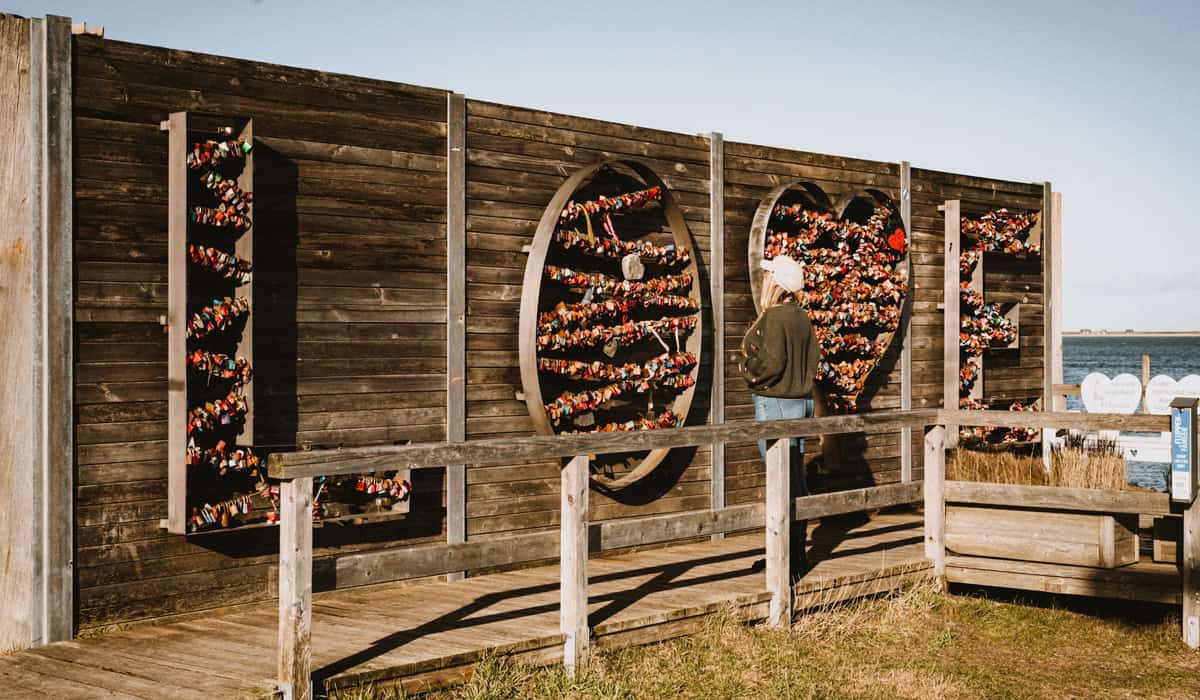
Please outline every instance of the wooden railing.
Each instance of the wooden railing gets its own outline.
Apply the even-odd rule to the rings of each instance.
[[[790,522],[925,501],[925,550],[939,580],[946,578],[945,505],[948,495],[957,501],[1117,512],[1157,513],[1170,511],[1166,495],[1023,487],[1015,491],[945,480],[946,425],[1024,426],[1042,428],[1167,430],[1167,417],[996,411],[950,411],[927,409],[766,422],[745,421],[645,432],[543,436],[271,454],[268,463],[269,476],[281,480],[279,603],[279,683],[285,697],[311,698],[312,502],[314,477],[404,468],[421,469],[453,464],[569,458],[561,473],[560,531],[515,535],[501,539],[403,547],[324,559],[318,564],[337,588],[558,558],[560,562],[560,630],[564,637],[564,664],[572,671],[589,650],[590,634],[587,622],[587,557],[592,552],[764,528],[766,549],[765,585],[770,596],[768,625],[790,625],[793,603],[789,556]],[[784,438],[928,428],[925,443],[925,480],[791,498],[789,452],[784,441],[777,441],[767,450],[765,502],[716,509],[591,523],[588,518],[589,455]],[[1185,565],[1185,626],[1189,610],[1189,579]],[[1185,535],[1184,550],[1190,552],[1196,538]],[[1200,519],[1189,518],[1184,529],[1195,528]]]

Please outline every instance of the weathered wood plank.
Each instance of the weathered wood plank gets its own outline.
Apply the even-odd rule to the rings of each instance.
[[[466,333],[467,280],[466,219],[467,208],[466,189],[466,123],[467,113],[465,95],[451,92],[447,97],[447,212],[447,275],[446,412],[446,439],[452,443],[466,439],[467,422],[466,386],[467,382]],[[465,542],[467,535],[467,504],[466,465],[461,463],[446,463],[446,537],[448,543]],[[451,573],[451,579],[460,578],[462,573]]]
[[[710,259],[708,273],[710,281],[710,302],[712,310],[713,328],[718,329],[713,335],[713,357],[725,358],[725,211],[724,207],[725,185],[724,139],[721,133],[712,131],[709,135],[710,157]],[[724,508],[726,503],[725,491],[726,487],[725,477],[726,445],[722,441],[712,444],[711,507],[715,511]],[[710,424],[719,425],[725,423],[725,404],[726,362],[717,361],[713,363],[712,378],[712,392],[710,398]]]
[[[1183,549],[1181,578],[1182,582],[1182,632],[1185,643],[1192,649],[1200,648],[1200,499],[1195,499],[1184,512],[1183,521],[1183,529],[1181,545]]]
[[[937,425],[925,436],[924,479],[925,544],[925,556],[933,562],[935,576],[944,589],[946,572],[945,515],[945,445],[947,428]]]
[[[1014,412],[994,411],[939,411],[938,422],[947,425],[954,423],[963,425],[1004,427],[1009,426],[1027,426],[1031,428],[1057,428],[1083,430],[1107,430],[1157,432],[1170,431],[1169,416],[1145,415],[1091,414],[1064,412]]]
[[[1117,513],[1163,515],[1171,513],[1169,498],[1167,494],[1042,486],[1034,486],[956,481],[946,481],[945,486],[945,500],[951,503],[1047,509],[1097,513]]]
[[[579,666],[586,662],[590,646],[590,631],[588,621],[588,533],[589,457],[585,455],[572,458],[562,471],[561,485],[560,562],[560,631],[564,636],[563,659],[568,673],[574,674]]]
[[[908,294],[905,299],[903,313],[904,331],[902,337],[902,348],[900,362],[901,402],[900,407],[903,411],[913,409],[913,360],[912,356],[913,334],[913,294]],[[910,280],[914,279],[912,240],[912,188],[911,167],[909,161],[901,161],[900,166],[900,215],[910,240],[909,251],[904,260],[906,278]],[[911,483],[913,470],[913,435],[911,427],[901,428],[901,481]]]
[[[187,296],[188,259],[188,192],[186,156],[189,151],[187,112],[173,112],[168,119],[169,172],[168,219],[167,362],[167,435],[168,449],[167,530],[178,535],[186,532],[187,503],[187,371],[186,356],[187,352],[186,325],[188,321]]]
[[[279,586],[278,680],[283,696],[289,700],[309,700],[312,696],[311,670],[312,596],[312,522],[313,480],[306,477],[283,482],[280,491],[280,563]]]
[[[957,200],[948,200],[943,204],[944,229],[943,302],[944,306],[943,331],[943,409],[948,410],[957,410],[959,406],[960,378],[960,350],[959,346],[960,324],[960,268],[959,264],[961,236],[961,203]],[[959,428],[957,424],[946,423],[945,447],[952,448],[957,445]]]
[[[790,439],[777,439],[767,449],[766,469],[767,473],[767,487],[765,510],[766,587],[770,597],[767,624],[774,627],[788,627],[792,619],[793,597],[790,552],[791,524],[793,520],[790,477]]]
[[[272,454],[269,460],[271,477],[292,478],[297,476],[364,472],[379,468],[373,465],[402,464],[416,468],[459,462],[471,464],[496,461],[496,455],[503,453],[509,460],[554,458],[573,455],[701,445],[716,441],[739,442],[786,437],[813,437],[821,434],[892,430],[906,425],[923,426],[938,414],[931,410],[895,411],[766,422],[742,421],[716,426],[694,426],[665,430],[630,433],[559,435],[470,441],[459,444],[404,445]]]
[[[0,280],[0,329],[0,385],[5,386],[5,400],[0,401],[0,423],[5,436],[0,445],[0,539],[6,555],[0,558],[0,648],[20,648],[35,640],[34,519],[28,516],[35,503],[35,418],[31,408],[34,400],[30,369],[34,365],[33,288],[34,265],[32,232],[35,214],[32,210],[32,154],[31,27],[28,19],[0,13],[0,83],[0,210],[7,214],[0,218]]]
[[[42,23],[42,70],[41,104],[33,107],[41,113],[41,163],[34,168],[40,177],[36,206],[41,208],[40,226],[34,240],[35,280],[35,341],[35,378],[34,411],[41,425],[42,455],[42,517],[44,524],[39,543],[44,557],[40,568],[44,582],[42,641],[70,640],[74,630],[73,515],[74,499],[74,344],[73,333],[74,263],[72,234],[74,206],[73,109],[74,87],[72,81],[73,42],[70,18],[49,16]]]
[[[947,577],[950,582],[1053,593],[1157,602],[1176,605],[1180,603],[1179,573],[1174,565],[1142,563],[1110,570],[1097,568],[978,557],[949,556],[947,560]]]

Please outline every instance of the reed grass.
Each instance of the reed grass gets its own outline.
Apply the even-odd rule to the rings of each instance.
[[[1061,447],[1056,447],[1052,453],[1050,469],[1046,470],[1042,458],[1003,451],[983,451],[959,448],[947,465],[947,478],[956,480],[1024,485],[1035,485],[1112,490],[1126,490],[1126,463],[1116,442],[1112,440],[1085,439],[1082,435],[1068,436]]]

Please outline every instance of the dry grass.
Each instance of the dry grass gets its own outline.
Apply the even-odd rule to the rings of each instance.
[[[953,460],[947,464],[947,478],[957,480],[1011,484],[1060,486],[1064,487],[1121,490],[1126,488],[1126,463],[1114,441],[1090,441],[1086,443],[1080,438],[1068,438],[1063,447],[1054,449],[1049,472],[1045,469],[1041,458],[1000,451],[982,451],[958,449]]]
[[[1197,657],[1178,641],[1178,622],[1160,608],[1120,606],[1079,611],[972,597],[945,596],[926,587],[914,587],[889,596],[821,610],[803,617],[791,631],[745,626],[732,614],[710,618],[696,635],[651,646],[597,654],[574,680],[555,667],[533,668],[489,658],[479,665],[468,684],[433,695],[438,700],[488,700],[513,698],[595,700],[626,698],[858,698],[888,700],[939,698],[970,700],[987,698],[1200,697],[1200,676],[1194,672]],[[392,691],[364,692],[339,696],[354,700],[379,700],[404,697]]]

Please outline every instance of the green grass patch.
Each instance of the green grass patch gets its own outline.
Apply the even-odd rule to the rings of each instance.
[[[941,698],[1088,698],[1111,697],[1163,698],[1200,697],[1200,656],[1181,644],[1177,613],[1168,608],[1130,603],[1087,603],[1055,598],[999,599],[980,594],[951,596],[920,587],[803,616],[789,631],[741,625],[731,616],[712,617],[696,635],[659,644],[596,654],[574,679],[566,676],[559,667],[533,668],[489,657],[478,665],[469,683],[431,696],[440,700],[558,699],[693,698],[860,698],[886,700]],[[367,689],[338,696],[346,700],[381,700],[404,697],[395,691]]]

